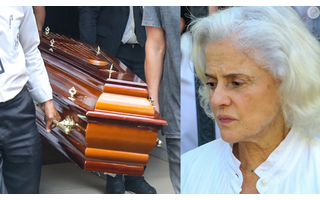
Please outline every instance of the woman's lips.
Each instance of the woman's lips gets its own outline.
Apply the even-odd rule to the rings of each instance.
[[[226,115],[218,115],[217,118],[220,124],[223,125],[227,125],[235,121],[236,121],[236,119],[230,116]]]

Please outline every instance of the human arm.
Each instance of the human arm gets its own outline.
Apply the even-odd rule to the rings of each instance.
[[[97,23],[100,12],[100,7],[98,6],[80,6],[78,7],[79,17],[79,24],[80,36],[80,40],[87,42],[91,44],[96,44],[97,27]]]
[[[181,16],[180,21],[180,33],[182,34],[183,31],[185,26],[185,21]]]
[[[40,38],[41,38],[42,34],[42,31],[45,20],[46,13],[45,8],[44,6],[33,6],[33,10],[36,20],[38,30]]]
[[[37,32],[37,27],[33,13],[31,7],[25,7],[25,15],[21,23],[19,30],[19,41],[23,49],[26,62],[26,67],[30,76],[27,85],[31,96],[36,103],[43,103],[44,109],[46,116],[46,131],[50,132],[51,128],[53,128],[52,123],[53,119],[61,120],[60,116],[56,110],[52,100],[52,91],[46,69],[39,50],[38,51],[39,39]]]
[[[158,112],[160,111],[159,106],[159,96],[160,84],[162,75],[163,67],[163,61],[165,53],[165,45],[166,47],[165,38],[165,34],[163,30],[157,27],[146,26],[147,35],[147,39],[145,47],[145,71],[146,81],[148,85],[149,97],[153,97],[154,101],[155,110]]]
[[[53,120],[56,119],[57,121],[61,121],[61,118],[55,107],[53,100],[52,99],[47,101],[42,104],[42,109],[45,113],[46,128],[46,132],[49,133],[50,133],[51,129],[55,127],[54,123],[53,125]]]
[[[208,6],[208,11],[209,15],[213,13],[213,12],[217,12],[218,10],[218,6]]]

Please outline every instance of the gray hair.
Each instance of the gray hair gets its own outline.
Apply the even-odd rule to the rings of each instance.
[[[275,78],[281,82],[279,89],[279,96],[282,101],[282,107],[286,124],[288,127],[295,126],[316,134],[319,130],[320,120],[320,46],[318,41],[309,32],[297,13],[290,7],[234,7],[221,11],[219,11],[207,17],[198,19],[194,21],[191,28],[191,32],[193,36],[193,59],[196,72],[203,84],[199,91],[201,98],[201,104],[204,108],[208,116],[213,117],[210,105],[209,92],[209,88],[204,84],[208,81],[204,74],[206,69],[205,60],[205,50],[208,43],[213,42],[221,43],[229,39],[235,47],[249,56],[261,67],[267,69]]]

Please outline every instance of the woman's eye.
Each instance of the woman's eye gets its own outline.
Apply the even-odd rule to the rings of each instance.
[[[210,87],[212,89],[214,89],[216,85],[214,82],[207,82],[206,85]]]
[[[243,83],[238,81],[234,81],[233,80],[232,85],[237,88],[238,87],[240,87]]]

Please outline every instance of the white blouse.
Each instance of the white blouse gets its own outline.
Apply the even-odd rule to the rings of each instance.
[[[256,183],[256,187],[260,194],[320,194],[320,140],[310,135],[305,134],[293,128],[286,137],[280,144],[270,155],[267,160],[263,163],[254,171],[260,178]],[[226,142],[221,139],[218,139],[188,152],[182,155],[181,160],[181,194],[240,194],[243,178],[240,168],[240,161],[233,155],[232,150],[233,145]]]

